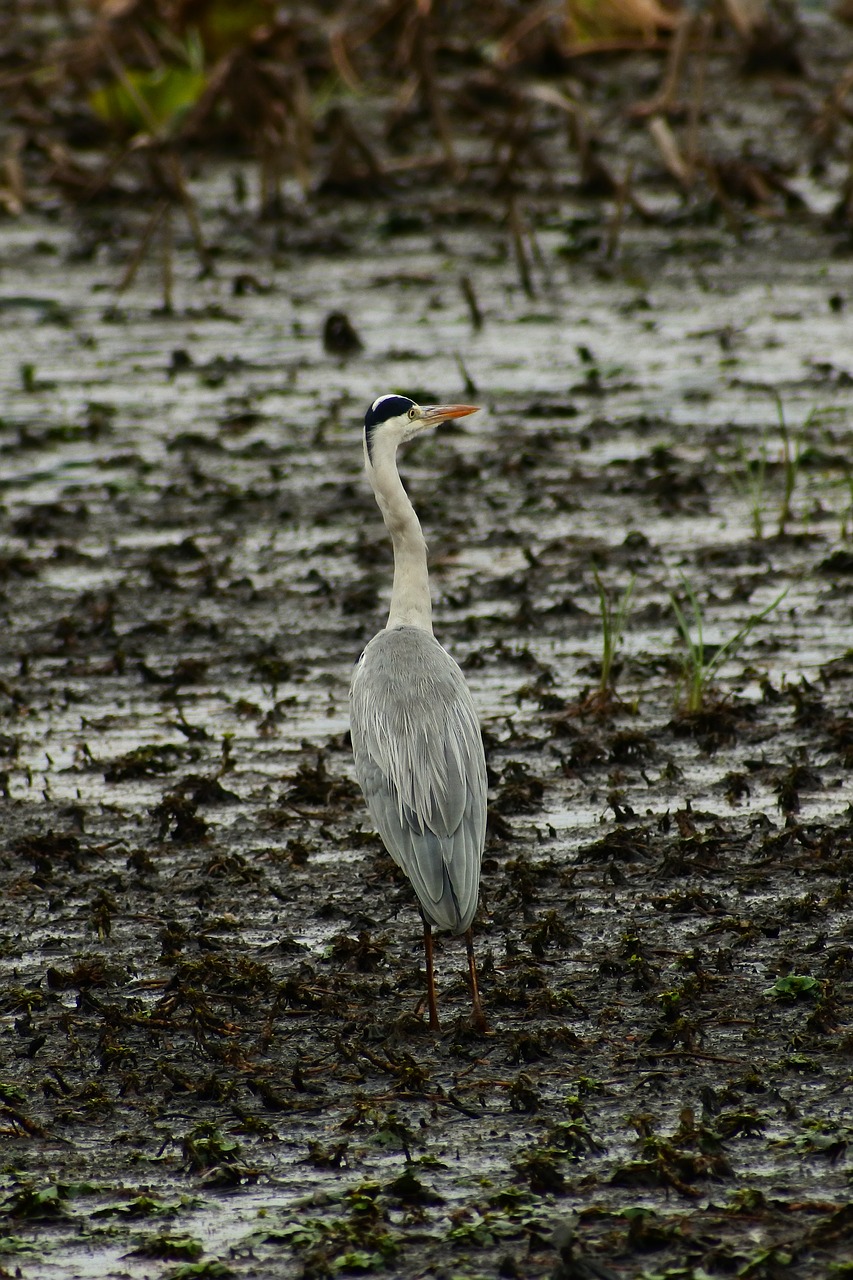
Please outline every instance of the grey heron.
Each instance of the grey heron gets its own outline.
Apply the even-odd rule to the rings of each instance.
[[[480,867],[485,839],[487,795],[486,766],[478,718],[466,680],[457,664],[433,635],[426,545],[418,517],[400,479],[396,462],[397,447],[438,423],[477,412],[477,406],[459,404],[420,406],[406,396],[387,394],[376,399],[365,414],[363,438],[365,469],[394,546],[394,576],[388,623],[368,644],[355,666],[350,693],[351,734],[356,772],[371,817],[390,856],[407,875],[417,895],[423,922],[430,1027],[439,1032],[433,958],[432,928],[465,934],[474,1023],[482,1031],[486,1026],[478,989],[471,925],[478,903]]]

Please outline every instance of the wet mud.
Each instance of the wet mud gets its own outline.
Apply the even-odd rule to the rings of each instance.
[[[0,942],[0,1276],[446,1277],[808,1277],[850,1274],[851,872],[853,501],[853,261],[848,243],[814,216],[658,223],[626,225],[615,256],[578,242],[596,230],[586,204],[530,198],[532,298],[506,233],[482,201],[411,193],[405,218],[378,205],[323,202],[287,234],[233,204],[233,166],[222,165],[197,184],[215,269],[200,279],[191,243],[177,242],[173,310],[164,312],[153,262],[120,297],[114,290],[139,226],[127,209],[107,236],[98,215],[47,210],[2,225],[0,488]],[[421,931],[411,891],[371,831],[355,781],[346,728],[350,665],[382,623],[391,581],[390,545],[361,469],[360,420],[369,401],[390,389],[428,400],[478,397],[484,412],[408,447],[400,465],[430,543],[436,633],[463,666],[481,716],[490,772],[490,820],[476,937],[489,1035],[471,1029],[462,942],[437,939],[442,1037],[424,1024]],[[603,610],[613,625],[624,600],[624,625],[602,688]]]

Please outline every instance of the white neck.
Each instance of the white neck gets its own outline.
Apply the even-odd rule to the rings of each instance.
[[[427,549],[418,517],[400,479],[396,464],[397,441],[385,438],[377,431],[372,441],[372,457],[368,457],[365,446],[365,465],[376,498],[392,540],[394,555],[394,578],[387,629],[413,625],[432,634],[431,607],[427,562]]]

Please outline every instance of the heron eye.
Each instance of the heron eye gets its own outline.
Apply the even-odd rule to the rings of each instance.
[[[413,406],[408,413],[408,419],[413,420],[416,416],[416,410]]]

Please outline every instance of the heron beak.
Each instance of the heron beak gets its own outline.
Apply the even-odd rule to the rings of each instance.
[[[444,421],[469,415],[479,411],[480,406],[460,404],[449,404],[445,405],[432,405],[423,407],[421,411],[421,421],[424,426],[433,426]]]

